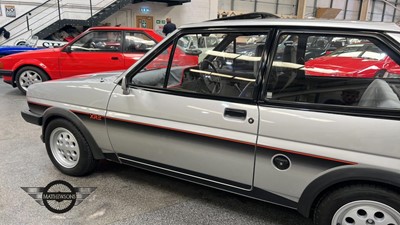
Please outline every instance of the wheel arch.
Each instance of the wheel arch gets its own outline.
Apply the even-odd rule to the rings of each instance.
[[[55,107],[51,107],[44,112],[42,122],[42,141],[44,141],[44,135],[48,124],[53,120],[59,118],[65,119],[70,122],[75,126],[76,126],[86,139],[88,143],[91,148],[93,156],[96,159],[103,159],[105,158],[103,153],[93,137],[80,118],[72,112],[68,110],[60,108]]]
[[[12,82],[14,86],[16,83],[16,77],[19,71],[20,70],[24,67],[28,67],[29,66],[34,67],[44,72],[50,80],[52,79],[50,75],[49,71],[45,65],[39,61],[34,59],[27,61],[21,61],[15,64],[13,68],[12,67],[12,71],[14,71],[12,78]]]
[[[299,213],[306,217],[310,217],[316,205],[324,195],[337,188],[357,183],[370,183],[379,185],[383,185],[390,188],[400,188],[400,173],[382,169],[367,167],[361,167],[356,165],[354,166],[346,166],[327,173],[317,178],[308,185],[303,192],[299,200],[298,207]]]

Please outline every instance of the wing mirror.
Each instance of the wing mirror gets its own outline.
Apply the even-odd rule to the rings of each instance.
[[[65,52],[67,53],[71,53],[72,51],[72,50],[70,45],[67,45],[64,49]]]
[[[123,94],[126,95],[130,94],[130,89],[126,80],[126,77],[125,76],[122,78],[121,87],[123,91]]]

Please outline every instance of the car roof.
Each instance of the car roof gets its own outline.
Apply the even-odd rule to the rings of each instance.
[[[380,22],[349,21],[333,20],[316,20],[308,19],[310,20],[302,19],[245,19],[241,20],[234,20],[212,21],[207,21],[199,23],[189,24],[181,26],[180,29],[195,28],[207,28],[211,27],[215,28],[220,27],[243,26],[248,28],[251,23],[251,26],[268,26],[291,27],[302,27],[329,28],[352,29],[360,30],[381,31],[400,32],[400,27],[394,23]]]
[[[98,27],[92,27],[88,29],[91,30],[114,30],[118,31],[122,30],[129,31],[149,31],[153,32],[153,30],[152,29],[144,28],[125,27],[108,26],[100,26]]]

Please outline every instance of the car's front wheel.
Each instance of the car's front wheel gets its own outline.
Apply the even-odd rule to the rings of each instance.
[[[52,162],[56,167],[58,169],[65,174],[73,176],[81,176],[89,174],[95,169],[97,162],[93,156],[89,145],[82,133],[70,122],[64,119],[55,119],[48,124],[45,130],[45,143],[48,154]]]
[[[49,80],[49,78],[47,74],[42,70],[36,67],[30,66],[25,66],[18,70],[17,74],[16,75],[16,80],[17,86],[22,93],[25,94],[29,86],[35,83],[38,83],[43,82]]]
[[[326,196],[317,206],[314,217],[315,224],[320,225],[400,225],[400,193],[388,188],[379,185],[361,184],[344,187],[334,191]]]

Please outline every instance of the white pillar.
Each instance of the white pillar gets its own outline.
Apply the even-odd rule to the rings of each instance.
[[[297,14],[297,18],[299,19],[303,19],[305,15],[306,11],[306,1],[308,0],[298,0]]]
[[[367,19],[368,10],[370,2],[370,0],[362,0],[361,4],[360,15],[359,20],[366,21]]]

